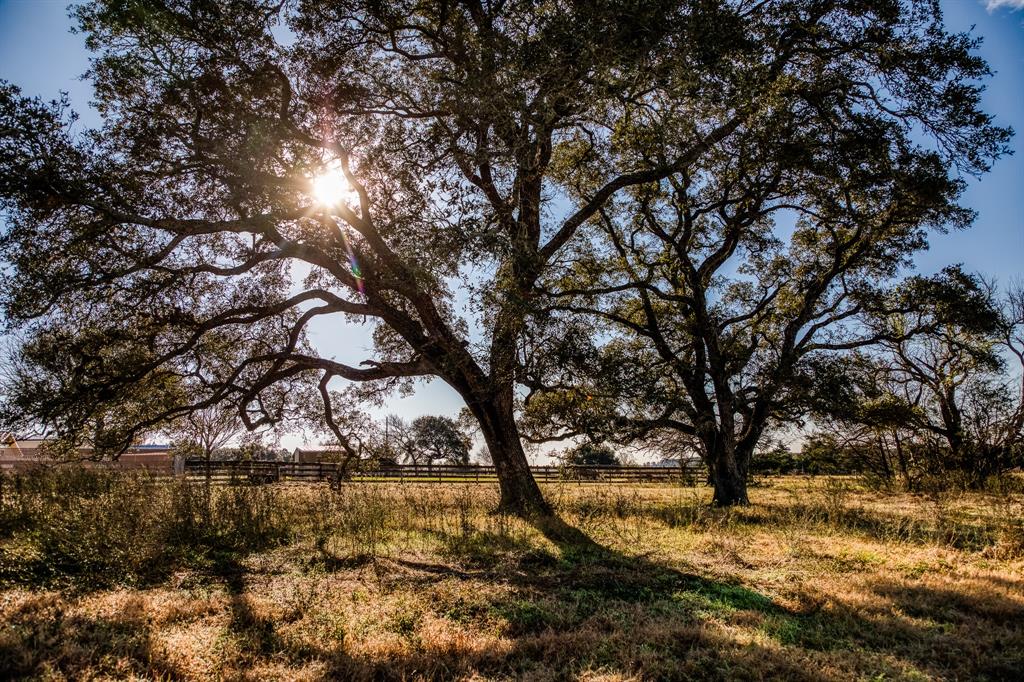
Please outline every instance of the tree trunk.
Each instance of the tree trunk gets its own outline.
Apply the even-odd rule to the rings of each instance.
[[[204,449],[204,460],[205,466],[204,477],[203,500],[203,512],[206,520],[210,519],[211,513],[211,449]]]
[[[893,435],[898,462],[905,489],[909,491],[914,491],[916,485],[912,480],[907,460],[907,456],[901,439],[898,432],[894,430]]]
[[[735,464],[728,461],[729,457],[719,465],[715,472],[715,495],[711,503],[717,507],[730,507],[734,505],[747,505],[751,503],[746,494],[746,474],[739,471]]]
[[[889,451],[886,443],[881,432],[876,432],[876,441],[879,455],[882,466],[884,477],[887,483],[894,479]]]
[[[552,509],[546,501],[530,470],[520,438],[510,399],[498,399],[476,402],[467,401],[478,420],[498,476],[501,495],[499,509],[529,520],[553,515]]]
[[[717,431],[706,440],[706,448],[709,455],[708,463],[712,474],[712,483],[714,487],[713,505],[722,507],[749,504],[747,492],[747,469],[749,462],[748,453],[742,452],[735,443],[726,442],[722,434]]]
[[[747,482],[745,476],[739,474],[732,471],[727,470],[718,474],[715,481],[713,503],[716,506],[748,505],[749,501],[747,493]]]

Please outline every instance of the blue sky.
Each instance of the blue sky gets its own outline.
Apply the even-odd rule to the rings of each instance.
[[[965,232],[933,236],[931,249],[915,259],[920,272],[934,272],[951,263],[962,263],[967,269],[982,272],[1004,284],[1024,277],[1024,74],[1024,0],[942,0],[947,27],[955,31],[972,31],[985,39],[980,52],[995,73],[984,96],[985,110],[996,115],[999,124],[1012,126],[1018,134],[1011,143],[1016,153],[997,162],[992,172],[979,180],[971,179],[964,203],[979,213],[974,226]],[[74,107],[82,116],[80,125],[93,125],[97,119],[87,108],[92,89],[77,78],[88,68],[88,55],[80,35],[71,34],[65,0],[0,0],[0,77],[20,86],[25,93],[52,99],[62,90],[68,91]],[[462,403],[441,381],[433,381],[408,398],[392,401],[384,411],[413,417],[423,413],[457,415]],[[314,329],[314,339],[322,352],[349,361],[358,361],[369,344],[368,334],[361,330],[338,326]]]

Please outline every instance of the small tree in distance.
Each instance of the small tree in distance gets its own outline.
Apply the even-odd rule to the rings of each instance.
[[[456,421],[448,417],[427,415],[414,418],[410,429],[413,449],[416,453],[417,463],[424,462],[429,467],[438,462],[464,466],[469,464],[470,440],[459,428]]]
[[[586,441],[563,451],[558,457],[563,464],[573,466],[617,466],[621,464],[613,448],[607,444],[597,444]]]
[[[486,444],[483,444],[475,455],[475,460],[477,464],[485,466],[492,466],[493,462]]]
[[[382,426],[375,426],[370,448],[379,460],[431,466],[436,463],[446,463],[454,465],[467,465],[469,460],[471,440],[458,421],[445,416],[425,415],[416,418],[409,422],[393,414],[386,417]]]
[[[219,404],[191,412],[173,423],[167,432],[175,448],[196,455],[209,463],[214,452],[225,447],[231,442],[246,431],[234,405]]]
[[[171,423],[168,433],[172,440],[172,450],[176,456],[198,456],[205,462],[203,498],[204,508],[209,515],[211,497],[210,490],[212,473],[210,464],[214,451],[224,447],[235,438],[245,431],[236,407],[231,404],[219,403],[188,413]]]

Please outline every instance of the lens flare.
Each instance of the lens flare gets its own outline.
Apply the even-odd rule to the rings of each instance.
[[[357,290],[361,294],[365,293],[365,288],[361,270],[354,254],[350,251],[348,255],[349,259],[350,270],[356,281]]]
[[[341,168],[335,165],[325,169],[322,173],[314,177],[311,182],[313,197],[323,206],[331,207],[343,204],[351,206],[358,205],[358,195],[348,182]]]
[[[349,183],[339,163],[335,161],[329,165],[318,175],[310,179],[310,185],[313,197],[322,206],[328,208],[336,207],[344,204],[359,214],[359,196]],[[340,235],[348,258],[350,271],[355,281],[355,286],[359,293],[365,293],[365,285],[361,270],[357,259],[345,230],[339,227]]]

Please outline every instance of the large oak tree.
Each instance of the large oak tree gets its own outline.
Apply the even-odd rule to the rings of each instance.
[[[873,11],[849,22],[838,36],[821,35],[788,76],[787,88],[753,119],[708,150],[697,165],[678,170],[657,181],[633,187],[599,210],[593,240],[576,240],[562,266],[546,273],[548,319],[533,331],[537,351],[529,371],[528,430],[538,439],[585,435],[628,442],[656,439],[668,430],[693,444],[707,462],[718,504],[746,503],[749,460],[769,427],[801,418],[841,385],[836,355],[883,342],[900,342],[929,327],[880,328],[872,319],[911,310],[920,303],[888,290],[927,242],[929,231],[966,227],[974,216],[956,203],[965,183],[960,174],[981,174],[1004,149],[1008,134],[979,109],[980,80],[987,72],[967,37],[944,34],[936,7],[869,2]],[[676,128],[675,112],[664,107],[650,112],[633,152],[650,159],[664,147],[658,136]],[[590,179],[572,171],[567,175],[584,196]],[[594,322],[608,325],[604,334],[593,334]]]

